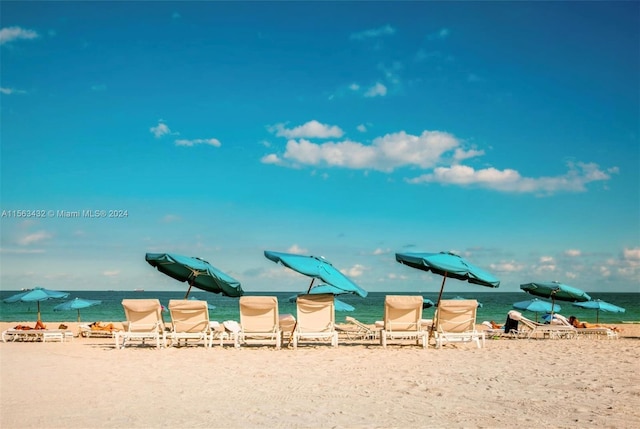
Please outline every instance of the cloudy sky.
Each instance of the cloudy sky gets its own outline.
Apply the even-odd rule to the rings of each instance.
[[[397,264],[394,253],[455,251],[502,280],[500,291],[517,291],[522,282],[557,280],[593,292],[640,291],[640,24],[640,3],[634,2],[93,2],[1,2],[0,27],[1,200],[0,283],[4,291],[39,286],[65,290],[114,289],[180,290],[183,286],[155,271],[144,260],[145,252],[170,252],[201,257],[241,281],[246,291],[300,290],[308,281],[263,257],[263,250],[322,255],[367,291],[436,291],[442,278]],[[450,280],[448,291],[484,288]]]

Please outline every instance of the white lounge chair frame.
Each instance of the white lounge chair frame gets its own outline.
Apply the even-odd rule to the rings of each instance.
[[[274,345],[276,349],[281,349],[282,333],[279,323],[278,301],[276,296],[244,296],[239,298],[240,318],[240,329],[238,341],[238,345],[247,344],[261,344]]]
[[[335,328],[335,311],[334,296],[331,294],[310,294],[298,296],[296,301],[297,305],[297,316],[296,327],[293,334],[293,347],[295,350],[301,341],[328,341],[334,347],[338,347],[338,333]]]
[[[475,342],[478,348],[484,347],[485,343],[485,333],[476,329],[476,323],[477,309],[478,305],[477,300],[440,300],[437,310],[435,336],[436,348],[441,348],[444,344],[464,342]]]
[[[44,342],[57,340],[58,341],[63,342],[67,340],[73,340],[73,334],[71,331],[63,330],[35,329],[26,330],[14,329],[9,329],[2,332],[2,342],[27,341],[39,341]]]
[[[206,301],[182,299],[184,300],[170,300],[168,307],[171,316],[172,326],[171,330],[166,336],[167,340],[170,340],[172,346],[179,346],[182,341],[185,345],[191,340],[198,342],[202,342],[205,347],[212,347],[213,333],[210,326],[208,307]]]
[[[155,340],[157,348],[166,347],[166,339],[165,326],[162,318],[161,309],[161,305],[158,299],[123,299],[122,302],[127,322],[123,322],[124,330],[116,332],[114,337],[116,348],[124,348],[130,340],[139,340],[144,344],[147,339]]]
[[[517,311],[513,310],[509,311],[509,317],[519,322],[519,326],[522,325],[525,329],[527,339],[543,338],[554,339],[573,339],[577,338],[577,330],[572,326],[568,326],[560,324],[542,324],[527,318]]]
[[[391,295],[386,295],[385,300],[383,327],[380,333],[380,341],[383,348],[386,348],[389,339],[394,340],[415,339],[418,345],[422,340],[422,346],[426,349],[428,345],[428,331],[424,330],[422,320],[423,300],[423,296]]]

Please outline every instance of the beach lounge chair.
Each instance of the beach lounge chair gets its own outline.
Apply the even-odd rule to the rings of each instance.
[[[440,300],[437,310],[435,333],[436,348],[441,348],[444,344],[460,342],[475,342],[478,348],[483,347],[485,342],[485,333],[476,329],[476,313],[478,306],[477,300],[462,300],[455,299],[451,300]]]
[[[155,340],[157,349],[161,347],[161,345],[166,347],[166,341],[165,326],[162,317],[161,311],[162,307],[158,299],[123,299],[122,304],[127,322],[123,322],[124,330],[116,333],[115,338],[115,342],[116,348],[123,348],[132,340],[139,340],[144,344],[147,339]]]
[[[603,338],[612,339],[618,339],[618,333],[606,327],[578,328],[572,325],[568,318],[558,313],[554,313],[551,323],[557,325],[573,327],[575,331],[578,336],[594,338],[595,339]]]
[[[54,341],[58,341],[62,342],[73,339],[73,334],[71,331],[58,329],[17,329],[11,328],[2,332],[1,336],[3,342],[27,341],[41,342]]]
[[[167,339],[171,340],[171,346],[177,346],[182,342],[186,345],[190,339],[196,342],[202,342],[205,347],[212,347],[213,333],[210,324],[208,307],[206,301],[184,299],[182,300],[170,300],[168,307],[171,316],[172,326],[171,331],[166,335]]]
[[[279,322],[278,299],[274,296],[244,296],[239,298],[240,318],[239,344],[270,344],[274,345],[276,349],[281,349],[282,333]]]
[[[545,324],[539,323],[525,317],[519,312],[515,310],[511,310],[508,314],[510,318],[518,321],[520,331],[525,331],[526,338],[530,339],[537,338],[547,338],[551,339],[568,338],[577,338],[577,332],[575,328],[571,326],[567,326],[559,324]]]
[[[374,340],[379,338],[381,327],[380,328],[373,326],[368,325],[363,323],[351,316],[346,316],[345,321],[355,326],[357,329],[346,331],[349,338],[361,339],[366,340]]]
[[[380,341],[382,346],[386,348],[389,339],[396,340],[415,339],[418,345],[421,339],[423,348],[427,348],[428,342],[428,331],[423,329],[422,319],[423,301],[423,296],[387,295],[385,301],[383,327],[380,333]]]
[[[115,334],[119,329],[104,329],[98,326],[91,324],[80,324],[78,327],[79,332],[79,336],[87,338],[93,337],[102,338],[113,338]]]
[[[293,347],[296,348],[301,341],[328,341],[334,347],[338,347],[338,333],[335,328],[335,318],[334,295],[330,294],[308,294],[298,296],[296,301],[297,309],[297,318],[296,327],[293,333]]]

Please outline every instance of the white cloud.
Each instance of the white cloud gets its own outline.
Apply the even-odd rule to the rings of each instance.
[[[52,235],[45,231],[39,231],[27,235],[22,237],[18,240],[18,244],[23,245],[29,245],[43,241],[48,239],[52,237]]]
[[[357,130],[361,132],[365,132],[367,131],[367,127],[363,124],[359,124],[356,128],[357,128]]]
[[[387,254],[391,251],[389,249],[385,249],[377,248],[373,251],[373,255],[382,255]]]
[[[171,130],[169,128],[164,122],[160,121],[159,121],[158,125],[150,128],[150,132],[153,133],[156,138],[159,138],[164,136],[165,135],[171,134]]]
[[[359,264],[355,264],[354,266],[345,270],[340,271],[348,277],[356,278],[362,276],[365,270],[364,266]]]
[[[640,247],[635,247],[637,248],[625,248],[623,251],[623,256],[625,260],[630,261],[636,261],[640,262]]]
[[[349,89],[353,91],[358,91],[360,89],[360,85],[359,85],[356,83],[351,83],[353,84],[349,85]]]
[[[287,251],[288,253],[297,254],[306,254],[308,253],[307,249],[304,249],[297,245],[298,244],[294,244],[288,248]]]
[[[505,261],[493,264],[490,264],[490,270],[497,272],[517,272],[521,271],[524,267],[523,265],[518,263],[514,261]]]
[[[0,87],[0,93],[7,95],[20,94],[24,94],[27,92],[23,90],[19,90],[12,88]]]
[[[411,184],[428,183],[434,183],[451,184],[463,186],[476,186],[506,192],[551,194],[559,191],[578,192],[586,192],[586,184],[596,181],[605,181],[611,178],[610,174],[618,171],[615,167],[606,171],[601,170],[597,164],[591,163],[568,163],[568,172],[561,176],[532,178],[523,177],[516,170],[510,169],[499,170],[493,167],[476,170],[472,167],[461,165],[454,165],[450,167],[436,167],[432,173],[425,174],[408,180]]]
[[[393,35],[396,30],[391,25],[386,25],[381,27],[373,29],[370,29],[355,33],[350,34],[350,40],[363,40],[385,36]]]
[[[103,274],[104,276],[109,277],[114,277],[119,275],[120,273],[121,272],[117,270],[114,270],[110,271],[104,271]]]
[[[297,127],[290,129],[285,128],[284,124],[277,124],[269,128],[270,131],[275,133],[278,137],[295,138],[340,138],[344,133],[339,127],[323,124],[316,120],[312,120]]]
[[[270,154],[266,155],[261,158],[261,162],[265,164],[273,164],[278,165],[282,164],[282,160],[275,154]]]
[[[576,249],[569,249],[565,251],[564,254],[569,257],[576,257],[581,256],[581,251]]]
[[[0,45],[17,40],[23,39],[24,40],[29,40],[34,39],[39,37],[38,33],[33,30],[24,29],[20,27],[15,26],[13,27],[7,27],[0,29]]]
[[[210,145],[216,147],[220,147],[221,145],[220,140],[213,138],[208,139],[179,139],[174,142],[178,146],[185,146],[190,147],[201,144]]]
[[[349,140],[338,142],[328,142],[317,144],[304,139],[288,141],[283,158],[295,163],[314,166],[321,165],[357,169],[373,169],[381,171],[391,171],[396,168],[410,166],[425,168],[430,168],[439,163],[445,154],[457,148],[461,144],[452,135],[437,131],[424,131],[421,135],[416,136],[401,132],[387,135],[374,139],[371,145],[367,145]]]
[[[448,38],[450,34],[450,30],[446,28],[443,28],[438,31],[434,33],[428,35],[427,38],[430,40],[442,40]]]
[[[365,97],[369,97],[384,96],[387,94],[387,90],[386,86],[379,82],[377,82],[377,83],[366,91],[364,95]]]

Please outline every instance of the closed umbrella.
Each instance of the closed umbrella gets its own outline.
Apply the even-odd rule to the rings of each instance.
[[[37,302],[37,321],[41,322],[40,301],[52,299],[62,299],[68,297],[70,293],[46,289],[41,287],[35,287],[34,289],[14,295],[3,300],[7,303],[24,302]]]
[[[624,313],[626,310],[623,308],[607,302],[603,301],[599,299],[594,300],[583,302],[574,303],[573,305],[583,308],[596,310],[596,323],[600,322],[599,321],[599,312],[602,311],[616,313]]]
[[[93,300],[78,298],[73,299],[73,300],[62,303],[58,305],[53,308],[54,311],[60,311],[77,310],[77,321],[80,322],[81,320],[80,313],[80,309],[81,309],[101,304],[103,302],[99,300]]]
[[[185,298],[186,299],[192,287],[215,293],[219,293],[231,297],[238,297],[244,295],[240,282],[227,274],[218,269],[205,260],[195,257],[191,257],[170,253],[147,253],[145,256],[146,261],[161,272],[181,282],[187,282],[189,286],[186,293]]]

